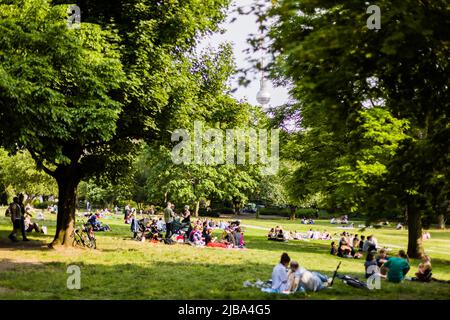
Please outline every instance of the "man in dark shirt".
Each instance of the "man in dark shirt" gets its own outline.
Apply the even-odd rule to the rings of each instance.
[[[14,197],[13,202],[9,205],[9,210],[11,214],[11,220],[13,224],[13,229],[12,233],[8,236],[11,241],[16,242],[18,241],[16,237],[18,230],[20,230],[22,234],[23,241],[29,241],[26,235],[24,217],[25,208],[23,204],[23,196],[22,194],[18,197]]]
[[[167,206],[164,211],[164,218],[166,225],[166,233],[165,238],[169,240],[172,235],[173,231],[173,223],[175,216],[175,215],[172,209],[172,204],[169,202],[167,202]]]

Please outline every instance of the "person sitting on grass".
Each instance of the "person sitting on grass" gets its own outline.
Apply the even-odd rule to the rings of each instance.
[[[418,267],[418,272],[415,273],[415,278],[414,276],[411,280],[415,281],[426,282],[430,282],[432,279],[432,271],[431,260],[429,256],[427,255],[423,255],[422,260]]]
[[[299,278],[299,282],[298,286],[296,290],[301,292],[308,291],[316,292],[321,290],[329,286],[331,279],[327,276],[318,272],[306,270],[305,268],[299,267],[296,271],[295,276]]]
[[[277,241],[284,241],[285,239],[284,231],[281,229],[280,229],[276,237],[277,239]]]
[[[30,211],[32,210],[26,210],[24,218],[25,229],[27,233],[29,233],[33,231],[35,231],[38,233],[43,233],[43,230],[40,229],[38,224],[34,222],[31,221],[32,215]]]
[[[274,240],[272,239],[276,238],[276,234],[274,228],[270,229],[270,230],[268,234],[268,240]]]
[[[375,273],[380,273],[380,270],[377,264],[377,262],[375,258],[375,253],[373,252],[371,252],[367,254],[366,260],[364,264],[365,268],[365,277],[368,278],[374,274]]]
[[[284,252],[281,256],[280,261],[273,269],[272,276],[272,292],[279,293],[285,292],[288,288],[288,277],[287,268],[291,260],[288,254]]]
[[[288,281],[287,290],[283,292],[287,294],[291,293],[295,293],[299,288],[300,281],[299,266],[298,262],[294,261],[291,261],[289,268],[288,277]]]
[[[377,265],[380,269],[384,263],[388,261],[389,257],[387,256],[386,249],[382,248],[384,249],[380,249],[378,257],[376,258],[377,264]]]
[[[347,240],[345,236],[342,236],[338,245],[338,250],[337,255],[340,257],[352,257],[351,255],[352,249],[347,242]]]
[[[363,235],[361,235],[361,238],[359,244],[359,250],[357,250],[361,252],[363,251],[363,247],[365,242],[365,236]]]
[[[423,240],[427,240],[431,238],[431,236],[429,232],[423,232],[422,237]]]
[[[236,238],[238,248],[242,248],[241,249],[245,247],[244,234],[243,230],[239,227],[238,230],[234,231],[240,236],[238,236]]]
[[[189,236],[189,240],[192,245],[200,247],[205,245],[205,242],[203,241],[201,227],[197,225],[191,232]]]
[[[359,248],[360,239],[358,238],[358,234],[355,234],[352,240],[353,242],[353,248],[356,250],[360,249]]]
[[[222,242],[226,244],[227,246],[232,247],[236,247],[236,239],[231,228],[229,227],[227,227],[224,231],[222,235]]]
[[[93,214],[89,217],[88,222],[92,227],[94,231],[111,231],[111,228],[108,226],[110,225],[104,225],[99,221],[97,215],[95,214]]]
[[[207,245],[211,242],[215,241],[215,237],[213,240],[211,233],[212,235],[212,231],[213,229],[209,227],[206,230],[205,234],[204,232],[204,237],[205,245]]]
[[[373,236],[371,235],[369,236],[368,236],[366,241],[364,242],[363,249],[364,252],[370,252],[375,250],[375,251],[377,250],[376,243],[373,239]]]
[[[408,272],[410,270],[409,259],[404,250],[400,250],[397,257],[392,257],[382,265],[381,274],[386,275],[389,282],[400,283]]]
[[[337,255],[338,253],[338,249],[334,241],[330,243],[332,244],[331,245],[330,254],[333,255]]]

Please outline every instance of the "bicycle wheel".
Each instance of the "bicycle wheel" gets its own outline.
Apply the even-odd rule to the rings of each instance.
[[[90,240],[90,248],[92,249],[96,249],[96,239],[94,238]]]
[[[79,230],[78,229],[74,229],[71,236],[73,239],[72,245],[74,246],[78,245],[78,246],[82,244],[80,240],[79,233],[78,234]]]

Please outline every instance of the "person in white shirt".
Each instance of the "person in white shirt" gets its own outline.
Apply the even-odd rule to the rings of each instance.
[[[272,290],[275,292],[281,293],[287,290],[288,290],[288,275],[287,268],[291,259],[287,253],[283,253],[281,256],[280,263],[276,265],[273,269],[272,276]]]

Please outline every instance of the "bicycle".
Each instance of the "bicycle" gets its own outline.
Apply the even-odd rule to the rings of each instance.
[[[73,245],[75,246],[76,245],[86,247],[92,249],[96,249],[96,241],[93,228],[92,227],[89,223],[85,223],[83,220],[81,224],[82,225],[75,227],[72,233],[73,241]]]

